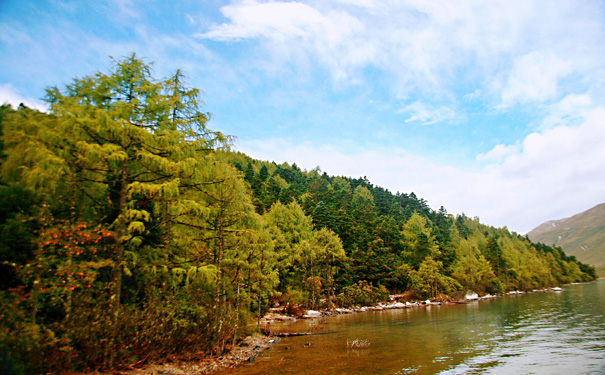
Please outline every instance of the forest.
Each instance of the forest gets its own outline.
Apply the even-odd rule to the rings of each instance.
[[[166,78],[153,78],[152,65],[134,55],[115,61],[107,73],[98,72],[46,90],[47,112],[5,105],[0,108],[0,358],[0,371],[29,374],[116,369],[173,356],[189,359],[222,354],[228,347],[259,327],[255,323],[271,307],[280,305],[292,312],[340,306],[369,305],[388,300],[389,294],[404,294],[410,299],[444,300],[458,298],[469,290],[486,295],[595,280],[595,270],[557,248],[535,243],[514,232],[481,224],[478,219],[434,209],[413,193],[393,193],[362,178],[329,176],[318,168],[306,172],[293,164],[261,161],[233,151],[233,137],[209,129],[210,114],[203,111],[199,90],[189,87],[181,70]]]

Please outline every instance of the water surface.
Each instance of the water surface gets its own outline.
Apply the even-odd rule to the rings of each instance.
[[[361,313],[331,317],[325,320],[326,334],[283,338],[249,364],[222,372],[221,374],[415,374],[565,374],[605,374],[605,279],[594,283],[566,286],[559,292],[544,292],[504,297],[461,305],[445,305]],[[307,331],[316,321],[302,320],[283,328],[292,331]],[[370,342],[367,348],[349,349],[346,344],[356,339]]]

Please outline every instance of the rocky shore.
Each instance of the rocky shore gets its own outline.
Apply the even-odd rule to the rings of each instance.
[[[204,374],[214,373],[222,369],[232,368],[253,360],[257,356],[269,347],[276,339],[259,333],[245,338],[229,352],[219,357],[192,361],[177,361],[160,364],[151,364],[139,369],[133,369],[129,371],[117,372],[112,374],[135,375],[181,375]]]

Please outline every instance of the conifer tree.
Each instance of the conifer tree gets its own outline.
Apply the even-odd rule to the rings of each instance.
[[[199,215],[208,210],[199,202],[191,201],[185,192],[200,190],[217,181],[208,181],[205,156],[210,150],[227,145],[229,139],[206,128],[209,115],[200,110],[199,91],[186,86],[180,70],[168,79],[156,80],[151,76],[151,66],[133,55],[115,62],[112,71],[75,79],[63,89],[52,87],[47,90],[47,99],[51,106],[48,115],[29,110],[20,111],[9,124],[5,138],[8,143],[9,156],[3,166],[3,176],[11,176],[29,189],[38,190],[45,216],[40,216],[41,231],[58,224],[57,220],[62,220],[78,234],[80,222],[102,223],[103,233],[111,233],[112,242],[106,255],[111,265],[111,292],[109,296],[113,328],[108,329],[115,346],[125,283],[122,276],[132,274],[130,268],[143,253],[156,252],[150,257],[162,260],[156,266],[170,268],[170,259],[181,251],[170,244],[178,243],[177,219],[195,212]],[[41,267],[43,259],[36,255],[35,267]],[[113,350],[106,365],[111,366],[115,355]],[[32,296],[34,307],[38,293],[34,287]],[[68,316],[71,308],[67,303],[65,310]],[[70,279],[65,290],[72,289]],[[38,243],[45,238],[40,234]],[[72,292],[66,292],[69,300]]]
[[[209,131],[205,126],[209,116],[199,110],[198,91],[184,86],[180,72],[165,81],[157,81],[151,77],[151,67],[133,55],[115,63],[113,72],[76,79],[63,90],[52,88],[47,91],[47,98],[58,123],[57,130],[63,137],[72,141],[69,151],[76,155],[76,165],[81,174],[80,178],[96,186],[95,201],[100,203],[96,210],[104,213],[103,219],[114,233],[115,241],[112,302],[114,319],[118,319],[124,266],[124,252],[140,247],[147,223],[151,221],[153,208],[140,203],[146,200],[153,200],[164,206],[168,201],[178,198],[184,184],[195,186],[201,182],[195,180],[195,169],[199,167],[197,153],[211,148],[224,140],[221,134]]]

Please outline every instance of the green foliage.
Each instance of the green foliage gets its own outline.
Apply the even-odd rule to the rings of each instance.
[[[361,281],[343,289],[342,293],[337,296],[337,303],[342,306],[346,307],[361,306],[370,306],[379,303],[388,301],[389,291],[383,286],[375,287],[365,281]]]
[[[501,293],[503,291],[498,283],[495,275],[490,264],[480,251],[477,243],[471,238],[461,240],[457,252],[458,256],[451,268],[452,272],[451,276],[461,284],[464,289],[468,290],[472,290],[478,293]]]
[[[420,263],[428,256],[435,257],[439,255],[437,244],[432,234],[431,230],[427,225],[427,219],[416,212],[414,212],[404,225],[401,235],[404,249],[403,256],[406,261],[414,267],[419,267]]]
[[[436,261],[430,257],[427,257],[420,265],[419,269],[411,271],[409,277],[411,280],[411,289],[415,291],[419,298],[434,298],[441,294],[451,295],[453,292],[462,290],[462,286],[454,279],[443,274],[441,262]]]

